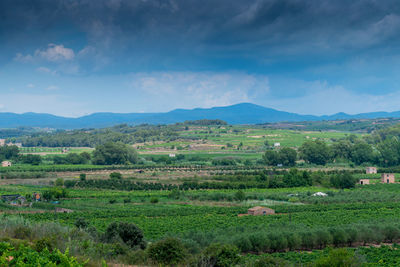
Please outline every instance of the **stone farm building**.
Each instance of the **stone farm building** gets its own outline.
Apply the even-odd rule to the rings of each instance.
[[[249,209],[248,210],[248,215],[264,215],[275,214],[275,211],[272,209],[264,207],[257,206]]]
[[[360,179],[359,184],[362,185],[370,184],[370,180],[368,179]]]
[[[377,168],[375,167],[366,167],[366,174],[376,174],[377,172]]]
[[[395,183],[395,177],[394,173],[382,173],[381,178],[381,182],[384,183]]]
[[[1,164],[2,167],[9,167],[13,164],[9,161],[2,161]]]

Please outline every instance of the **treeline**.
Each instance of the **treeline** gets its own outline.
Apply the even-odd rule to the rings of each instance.
[[[222,120],[216,119],[202,119],[200,120],[190,120],[184,121],[184,123],[182,124],[189,125],[207,126],[214,125],[212,126],[221,125],[227,125],[227,122]],[[179,125],[179,123],[176,124]]]
[[[113,127],[98,129],[84,129],[68,131],[58,131],[55,133],[35,133],[30,136],[21,138],[20,139],[24,147],[93,147],[110,142],[121,142],[127,144],[139,143],[151,141],[166,140],[172,141],[177,139],[178,135],[178,131],[184,130],[184,126],[172,125],[148,125],[130,126],[126,124],[121,124]]]
[[[342,139],[336,140],[330,145],[326,142],[322,140],[309,140],[303,143],[297,151],[290,148],[285,148],[273,150],[267,150],[264,155],[263,159],[268,165],[275,166],[294,166],[297,160],[303,160],[307,163],[319,165],[324,165],[335,162],[349,162],[356,165],[371,164],[386,167],[396,166],[400,165],[400,126],[397,126],[381,130],[363,139],[361,139],[354,135],[351,135]]]
[[[290,224],[285,227],[281,225],[270,225],[267,230],[265,226],[240,228],[240,230],[235,228],[221,230],[208,233],[200,233],[191,232],[181,237],[185,240],[190,240],[192,244],[197,244],[202,247],[217,240],[226,244],[230,244],[239,248],[240,252],[245,253],[286,252],[284,251],[322,249],[328,246],[343,247],[358,245],[366,245],[372,243],[377,243],[386,242],[391,243],[399,241],[400,237],[400,225],[392,222],[365,223],[328,227],[307,228],[301,225],[295,224]]]
[[[266,175],[262,173],[255,175],[238,176],[230,175],[226,177],[222,176],[212,177],[219,182],[206,182],[186,181],[181,184],[168,184],[156,182],[138,182],[122,179],[121,175],[110,174],[110,179],[93,179],[89,180],[83,179],[79,181],[69,180],[65,181],[64,185],[69,188],[74,187],[125,190],[129,191],[136,190],[190,190],[213,189],[232,189],[267,188],[285,188],[306,186],[319,185],[323,185],[328,187],[341,188],[354,188],[357,181],[350,173],[328,174],[324,174],[320,172],[314,174],[307,171],[300,171],[296,169],[292,169],[281,176],[272,174]]]

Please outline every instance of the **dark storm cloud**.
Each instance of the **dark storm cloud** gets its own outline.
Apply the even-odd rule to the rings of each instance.
[[[275,56],[284,57],[300,57],[305,53],[348,53],[353,50],[372,49],[395,49],[399,43],[400,17],[400,4],[396,1],[375,1],[371,0],[341,1],[253,0],[254,1],[208,0],[197,1],[191,0],[115,0],[103,1],[83,0],[79,1],[67,0],[42,0],[32,1],[2,0],[0,4],[0,40],[12,47],[21,47],[25,48],[39,44],[43,47],[49,43],[62,43],[66,45],[96,48],[98,55],[115,57],[119,55],[127,61],[134,60],[125,53],[131,53],[135,60],[153,60],[154,55],[163,56],[172,61],[168,56],[172,53],[178,58],[197,57],[215,58],[227,56],[231,57],[227,64],[245,64],[246,60],[273,61]],[[65,38],[69,43],[63,42]]]

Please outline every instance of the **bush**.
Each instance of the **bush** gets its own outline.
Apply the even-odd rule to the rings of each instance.
[[[240,190],[236,192],[234,196],[234,197],[237,201],[241,201],[240,202],[245,200],[245,196],[246,197],[244,192],[241,190]]]
[[[340,267],[344,266],[349,267],[361,266],[361,262],[360,259],[355,256],[354,252],[348,250],[343,248],[339,248],[341,249],[336,249],[330,250],[328,256],[322,257],[316,260],[314,264],[315,267]]]
[[[80,177],[80,181],[86,181],[86,174],[85,173],[81,173],[79,177]]]
[[[112,222],[107,228],[105,232],[105,240],[108,242],[112,242],[121,241],[130,247],[133,248],[140,246],[142,248],[146,247],[143,238],[144,238],[142,230],[135,225],[135,224],[123,222]]]
[[[60,187],[64,186],[64,182],[63,178],[57,178],[55,182],[55,185]]]
[[[231,245],[224,245],[217,243],[215,243],[206,248],[202,254],[200,258],[200,263],[202,266],[225,267],[233,266],[239,263],[240,259],[239,249],[235,246]]]
[[[24,225],[19,225],[21,226],[17,226],[14,230],[14,237],[18,239],[29,239],[31,237],[32,233],[31,229],[28,226]]]
[[[154,204],[158,203],[159,201],[159,199],[155,197],[152,197],[150,200],[151,203]]]
[[[180,240],[175,238],[166,238],[150,245],[147,252],[149,258],[153,261],[158,264],[165,265],[175,265],[184,262],[187,256],[187,252],[185,248]]]
[[[112,172],[113,173],[110,173],[109,177],[111,178],[109,179],[121,180],[122,178],[122,174],[118,172]]]
[[[77,219],[74,224],[77,228],[81,229],[85,229],[89,226],[89,222],[84,218],[81,217]]]
[[[47,237],[46,237],[35,241],[34,246],[33,248],[37,251],[40,252],[46,249],[51,252],[54,248],[55,247],[54,242],[55,244],[54,240],[51,239]]]

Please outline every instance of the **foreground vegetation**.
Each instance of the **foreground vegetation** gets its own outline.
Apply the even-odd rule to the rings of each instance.
[[[0,168],[0,195],[18,194],[12,201],[5,196],[0,202],[0,265],[96,266],[118,264],[157,266],[398,266],[400,261],[398,246],[400,239],[400,184],[380,184],[380,173],[393,173],[399,178],[400,169],[399,126],[372,129],[372,123],[358,122],[358,132],[300,131],[296,128],[275,129],[273,125],[231,126],[221,121],[204,120],[164,126],[134,126],[121,125],[105,129],[90,129],[47,133],[25,130],[21,136],[13,132],[6,142],[22,142],[26,147],[6,146],[0,148],[0,160],[11,160],[14,166]],[[257,206],[267,207],[274,210],[274,214],[262,216],[247,215],[248,209]],[[365,174],[365,166],[378,165],[378,174]],[[337,122],[334,126],[325,124],[324,131],[331,127],[350,128]],[[361,186],[356,183],[361,179],[368,179],[371,184]],[[41,201],[32,200],[33,193],[40,193]],[[319,124],[303,125],[312,128]]]

